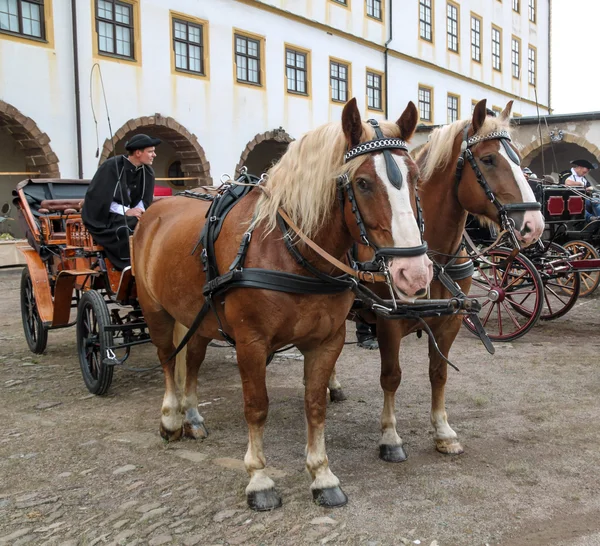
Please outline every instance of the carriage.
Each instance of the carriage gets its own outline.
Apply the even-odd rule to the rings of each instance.
[[[565,315],[575,304],[578,298],[591,294],[600,285],[600,261],[597,247],[600,242],[600,221],[585,222],[585,194],[572,188],[550,183],[546,180],[530,179],[531,186],[544,214],[545,226],[543,237],[535,244],[516,253],[514,241],[505,238],[498,241],[499,232],[493,227],[481,226],[475,217],[470,218],[466,229],[467,248],[477,263],[470,295],[480,300],[482,307],[480,318],[490,338],[495,341],[512,341],[525,335],[539,320],[552,320]],[[466,328],[475,333],[471,320],[467,317],[464,322]],[[499,242],[498,246],[489,247]]]
[[[84,381],[90,393],[104,395],[110,386],[115,365],[122,365],[127,360],[132,346],[149,342],[150,338],[140,309],[137,303],[135,282],[131,266],[118,272],[104,253],[102,247],[96,244],[82,222],[81,209],[89,180],[30,179],[20,182],[14,192],[14,204],[18,207],[28,243],[18,247],[25,257],[26,265],[22,273],[20,293],[22,319],[25,337],[31,351],[40,354],[46,349],[49,331],[76,325],[78,357]],[[72,319],[72,309],[76,309],[76,318]]]

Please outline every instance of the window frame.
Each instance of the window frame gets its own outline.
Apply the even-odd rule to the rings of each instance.
[[[434,91],[433,87],[418,83],[418,103],[419,123],[426,125],[432,125],[434,118]],[[425,91],[429,93],[429,119],[426,119],[421,116],[421,91]]]
[[[384,95],[385,83],[385,75],[383,72],[367,67],[365,71],[365,78],[366,100],[366,109],[372,111],[382,113],[385,109],[385,99]],[[379,78],[379,97],[380,107],[378,108],[374,106],[369,106],[369,89],[378,89],[375,87],[369,87],[368,83],[369,75]]]
[[[17,19],[19,30],[17,31],[13,31],[9,29],[0,29],[0,37],[9,36],[21,40],[29,40],[44,43],[48,43],[47,32],[48,13],[46,13],[46,0],[17,0]],[[24,33],[23,28],[23,20],[22,3],[24,2],[39,6],[41,36],[37,36]]]
[[[365,0],[365,16],[375,21],[379,22],[383,22],[384,18],[385,0],[371,0],[373,3],[373,5],[377,2],[379,6],[380,17],[379,18],[374,15],[369,14],[368,4],[369,0]]]
[[[419,39],[425,41],[429,43],[434,44],[434,4],[433,0],[419,0]],[[429,9],[429,17],[430,21],[428,23],[425,19],[421,19],[421,6],[425,9]],[[429,28],[430,37],[428,38],[421,34],[421,29],[422,23],[425,30],[426,30],[428,24]],[[426,17],[426,12],[424,16]]]
[[[536,25],[537,21],[537,0],[528,0],[528,20]],[[532,19],[532,15],[533,13],[533,17]]]
[[[311,96],[311,51],[289,43],[284,43],[284,74],[286,94],[287,94],[297,97],[302,97],[307,98]],[[305,59],[305,67],[304,71],[305,75],[305,92],[293,91],[288,88],[288,80],[287,71],[288,67],[287,60],[287,54],[289,50],[297,54],[304,55]],[[289,67],[295,70],[303,70],[295,67]]]
[[[138,50],[136,44],[138,40],[135,30],[137,21],[135,11],[135,4],[124,0],[103,0],[113,5],[113,14],[116,6],[126,6],[130,11],[130,18],[131,22],[129,25],[117,22],[114,18],[112,20],[103,18],[98,15],[99,4],[99,0],[94,0],[94,10],[93,14],[94,22],[94,26],[96,37],[96,50],[98,55],[131,62],[136,62],[140,61],[137,57]],[[104,51],[100,49],[100,42],[99,23],[101,22],[112,25],[113,29],[113,44],[115,52]],[[116,28],[120,27],[129,29],[130,43],[130,49],[131,53],[129,56],[120,54],[116,52],[117,46],[117,37]]]
[[[346,9],[350,9],[351,8],[350,4],[351,0],[328,0],[335,5],[339,6]]]
[[[182,13],[170,10],[170,24],[171,56],[171,73],[176,76],[187,77],[204,80],[210,79],[210,57],[209,46],[210,42],[209,37],[210,30],[208,21],[204,20]],[[176,60],[174,40],[174,19],[183,22],[190,23],[194,25],[202,27],[202,63],[204,71],[203,74],[178,68],[176,65]]]
[[[498,72],[502,72],[502,29],[492,24],[491,37],[490,35],[491,41],[491,49],[492,69]],[[498,54],[498,58],[499,68],[496,67],[494,61],[495,56],[494,49],[495,42],[494,39],[494,30],[499,34],[498,47],[499,51]]]
[[[460,119],[460,95],[453,93],[447,92],[447,123],[449,124]],[[451,121],[450,118],[450,99],[456,100],[456,119]]]
[[[446,6],[446,27],[447,47],[448,51],[453,53],[460,54],[460,5],[454,2],[449,0]],[[451,34],[449,29],[450,21],[454,21],[456,24],[456,34],[455,36]],[[451,20],[448,12],[450,8],[454,8],[456,15],[456,20]],[[450,38],[452,37],[456,39],[456,49],[452,49],[450,46]]]
[[[204,26],[201,24],[180,18],[172,15],[171,18],[172,45],[175,56],[175,60],[174,67],[177,72],[181,72],[198,76],[206,76],[204,38]],[[196,71],[189,68],[189,47],[191,44],[200,48],[200,71]],[[175,46],[176,43],[182,43],[186,45],[186,59],[188,66],[187,70],[177,66],[177,52]],[[186,25],[186,30],[187,36],[185,41],[175,36],[175,23]],[[191,25],[199,29],[200,33],[200,42],[198,43],[189,41],[189,26]]]
[[[328,69],[329,89],[329,101],[334,104],[344,104],[348,101],[352,94],[351,87],[352,76],[351,69],[351,62],[342,59],[331,57],[329,57]],[[345,81],[346,85],[346,98],[343,100],[333,98],[333,91],[332,80],[334,79],[331,72],[332,64],[342,65],[346,67],[346,80],[342,80],[338,78],[334,78],[339,81]]]
[[[528,84],[533,87],[536,87],[537,83],[537,48],[529,43],[528,48]],[[534,70],[532,71],[530,70],[531,62],[531,57],[530,53],[533,53],[533,66]],[[531,74],[533,74],[533,84],[531,81]]]
[[[471,51],[470,53],[471,61],[477,62],[478,64],[482,64],[482,57],[483,45],[482,36],[483,18],[475,13],[471,12],[470,16],[470,43]],[[479,39],[479,44],[475,45],[473,40],[475,31],[473,28],[473,21],[477,21],[479,24],[479,28],[476,34]],[[479,59],[475,59],[473,56],[473,49],[475,46],[478,50],[479,54]]]
[[[511,38],[511,74],[514,79],[520,80],[522,72],[521,54],[522,50],[522,46],[520,38],[513,35]],[[516,66],[518,70],[518,75],[515,76],[515,60],[514,55],[515,53],[514,46],[516,44],[518,49],[517,54],[517,61]]]
[[[246,86],[256,89],[266,89],[265,52],[265,37],[248,32],[241,29],[233,28],[232,36],[233,42],[233,48],[232,52],[233,58],[233,71],[234,83],[239,85]],[[258,55],[256,58],[258,61],[257,65],[258,69],[258,82],[243,80],[238,79],[238,59],[237,44],[236,39],[238,38],[249,40],[258,44]],[[240,53],[240,55],[250,58],[254,57]],[[246,67],[246,76],[248,71],[248,67]]]
[[[521,0],[512,0],[512,10],[517,13],[520,13],[520,5]],[[516,8],[515,6],[516,4]]]

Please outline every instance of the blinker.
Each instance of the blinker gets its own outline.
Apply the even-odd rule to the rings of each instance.
[[[520,160],[518,156],[510,145],[507,139],[501,138],[499,139],[507,154],[511,161],[517,165],[518,166],[520,166]]]

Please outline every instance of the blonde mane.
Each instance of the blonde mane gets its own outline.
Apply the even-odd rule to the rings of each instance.
[[[368,155],[359,156],[344,164],[343,157],[346,150],[346,141],[340,121],[321,126],[309,132],[290,144],[286,152],[276,164],[269,170],[266,185],[269,196],[261,196],[256,206],[255,215],[252,225],[256,226],[263,223],[267,234],[275,229],[278,208],[282,207],[308,237],[314,236],[323,226],[330,216],[330,212],[336,200],[336,182],[338,177],[346,172],[351,179],[360,166],[368,159]],[[391,122],[379,122],[384,136],[399,137],[400,131],[397,125]],[[374,129],[364,122],[361,141],[369,140],[375,137]]]
[[[445,169],[452,159],[455,140],[458,134],[461,133],[471,120],[460,120],[453,123],[434,130],[431,134],[429,141],[423,148],[417,156],[416,161],[419,166],[421,174],[421,178],[425,181],[429,180],[435,171],[441,169]],[[509,131],[510,125],[508,118],[505,120],[498,117],[487,116],[482,126],[476,134],[481,135],[485,135],[495,131]]]

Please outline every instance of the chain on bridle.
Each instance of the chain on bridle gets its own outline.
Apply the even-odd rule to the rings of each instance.
[[[491,132],[486,135],[475,135],[468,138],[468,131],[471,125],[469,124],[464,128],[461,149],[461,153],[458,160],[455,178],[455,191],[458,196],[458,186],[461,180],[464,167],[466,161],[470,164],[476,177],[477,181],[484,191],[490,202],[497,208],[503,230],[507,230],[517,249],[519,244],[514,232],[515,228],[514,222],[508,215],[513,212],[541,211],[541,205],[537,202],[526,202],[502,204],[491,189],[479,167],[471,150],[471,147],[482,142],[490,140],[499,140],[505,151],[509,159],[518,166],[520,166],[520,160],[516,152],[509,144],[511,140],[509,133],[504,130]]]
[[[410,257],[424,255],[427,251],[427,244],[423,240],[424,226],[419,198],[416,194],[417,214],[417,221],[421,235],[422,244],[414,247],[379,247],[369,240],[366,228],[359,209],[351,182],[346,173],[338,178],[338,194],[343,207],[344,197],[344,192],[346,193],[359,230],[362,243],[373,248],[375,252],[376,261],[384,262],[388,257]],[[377,121],[372,118],[367,121],[373,128],[377,138],[357,145],[346,152],[344,156],[344,163],[358,156],[381,151],[385,160],[387,176],[391,184],[398,190],[402,189],[403,175],[390,150],[398,149],[408,152],[407,144],[403,139],[384,136]]]

